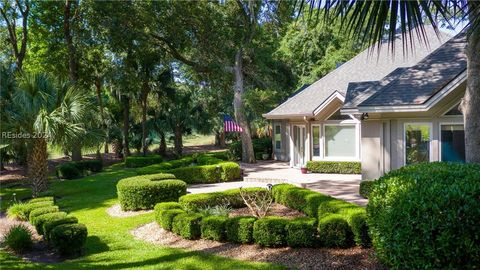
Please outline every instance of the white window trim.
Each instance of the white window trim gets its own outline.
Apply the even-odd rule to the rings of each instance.
[[[282,129],[281,124],[277,123],[275,124],[274,125],[274,144],[275,150],[280,150],[281,152],[282,148]],[[280,133],[279,131],[280,137],[280,148],[277,148],[276,139],[276,134],[277,136],[276,129],[277,125],[279,127]]]
[[[442,125],[462,125],[464,128],[465,130],[465,125],[463,121],[443,121],[438,123],[438,152],[439,154],[438,159],[439,161],[443,161],[442,158],[442,145],[441,147],[442,140],[441,129]]]
[[[322,150],[323,135],[322,132],[322,125],[320,124],[311,124],[312,136],[311,150],[312,156],[312,160],[321,160],[323,155]],[[318,156],[314,156],[313,145],[314,144],[313,140],[314,136],[313,133],[313,129],[314,127],[318,127],[319,129],[319,154]]]
[[[403,146],[402,144],[403,152],[403,166],[406,166],[406,126],[409,125],[428,125],[429,127],[430,134],[429,147],[429,162],[433,162],[433,153],[432,149],[433,143],[433,126],[432,122],[404,122],[403,125]]]
[[[335,120],[330,120],[323,124],[322,133],[321,155],[321,159],[327,161],[360,161],[360,124],[356,123],[356,121],[352,120],[345,120],[341,121]],[[329,157],[325,156],[326,150],[326,134],[325,130],[326,126],[355,126],[355,156],[331,156]]]

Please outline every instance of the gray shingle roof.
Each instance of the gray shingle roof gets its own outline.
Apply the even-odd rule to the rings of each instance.
[[[450,82],[462,73],[467,67],[466,57],[464,50],[466,43],[466,36],[462,32],[448,41],[417,64],[404,70],[401,75],[396,78],[360,104],[360,106],[380,106],[403,105],[416,105],[424,103]]]
[[[420,41],[413,33],[414,51],[403,52],[402,45],[401,35],[397,35],[395,46],[396,50],[392,53],[387,42],[383,41],[379,52],[376,45],[362,52],[350,60],[317,81],[299,93],[290,98],[268,113],[264,115],[267,118],[295,116],[312,116],[314,111],[330,96],[336,91],[345,96],[349,82],[378,81],[399,67],[408,67],[417,63],[427,55],[441,45],[448,38],[443,35],[439,39],[433,29],[426,28],[429,44],[427,45]]]

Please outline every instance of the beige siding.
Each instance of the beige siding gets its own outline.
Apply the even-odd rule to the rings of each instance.
[[[361,164],[362,168],[362,179],[373,179],[377,178],[381,175],[381,171],[383,166],[382,150],[381,145],[382,121],[370,121],[362,123],[361,128],[361,132],[362,136],[361,141],[361,154],[362,160]]]

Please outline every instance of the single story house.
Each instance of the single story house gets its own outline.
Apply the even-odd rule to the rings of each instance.
[[[409,164],[427,161],[464,161],[464,146],[463,117],[458,109],[458,104],[465,91],[466,69],[466,58],[463,50],[466,43],[465,35],[460,34],[452,38],[443,34],[439,36],[431,29],[427,29],[428,46],[413,35],[414,51],[403,52],[402,35],[398,36],[393,54],[389,42],[383,41],[379,52],[377,44],[366,50],[309,86],[294,95],[264,116],[272,120],[274,133],[274,157],[278,160],[289,161],[292,167],[301,167],[309,160],[330,161],[361,161],[363,179],[374,179],[388,171]]]

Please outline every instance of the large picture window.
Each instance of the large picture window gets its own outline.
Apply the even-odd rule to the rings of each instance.
[[[281,150],[281,126],[277,124],[276,126],[275,124],[275,132],[274,136],[275,142],[275,149],[277,150]]]
[[[465,139],[464,126],[461,124],[446,124],[441,126],[441,161],[456,162],[465,162]]]
[[[405,160],[407,165],[430,161],[430,150],[431,132],[431,128],[430,124],[411,123],[409,124],[405,124]]]
[[[356,157],[356,130],[355,125],[325,125],[325,157]]]
[[[320,126],[316,125],[317,126],[312,126],[312,138],[313,144],[312,142],[313,152],[313,156],[318,157],[320,156]]]

